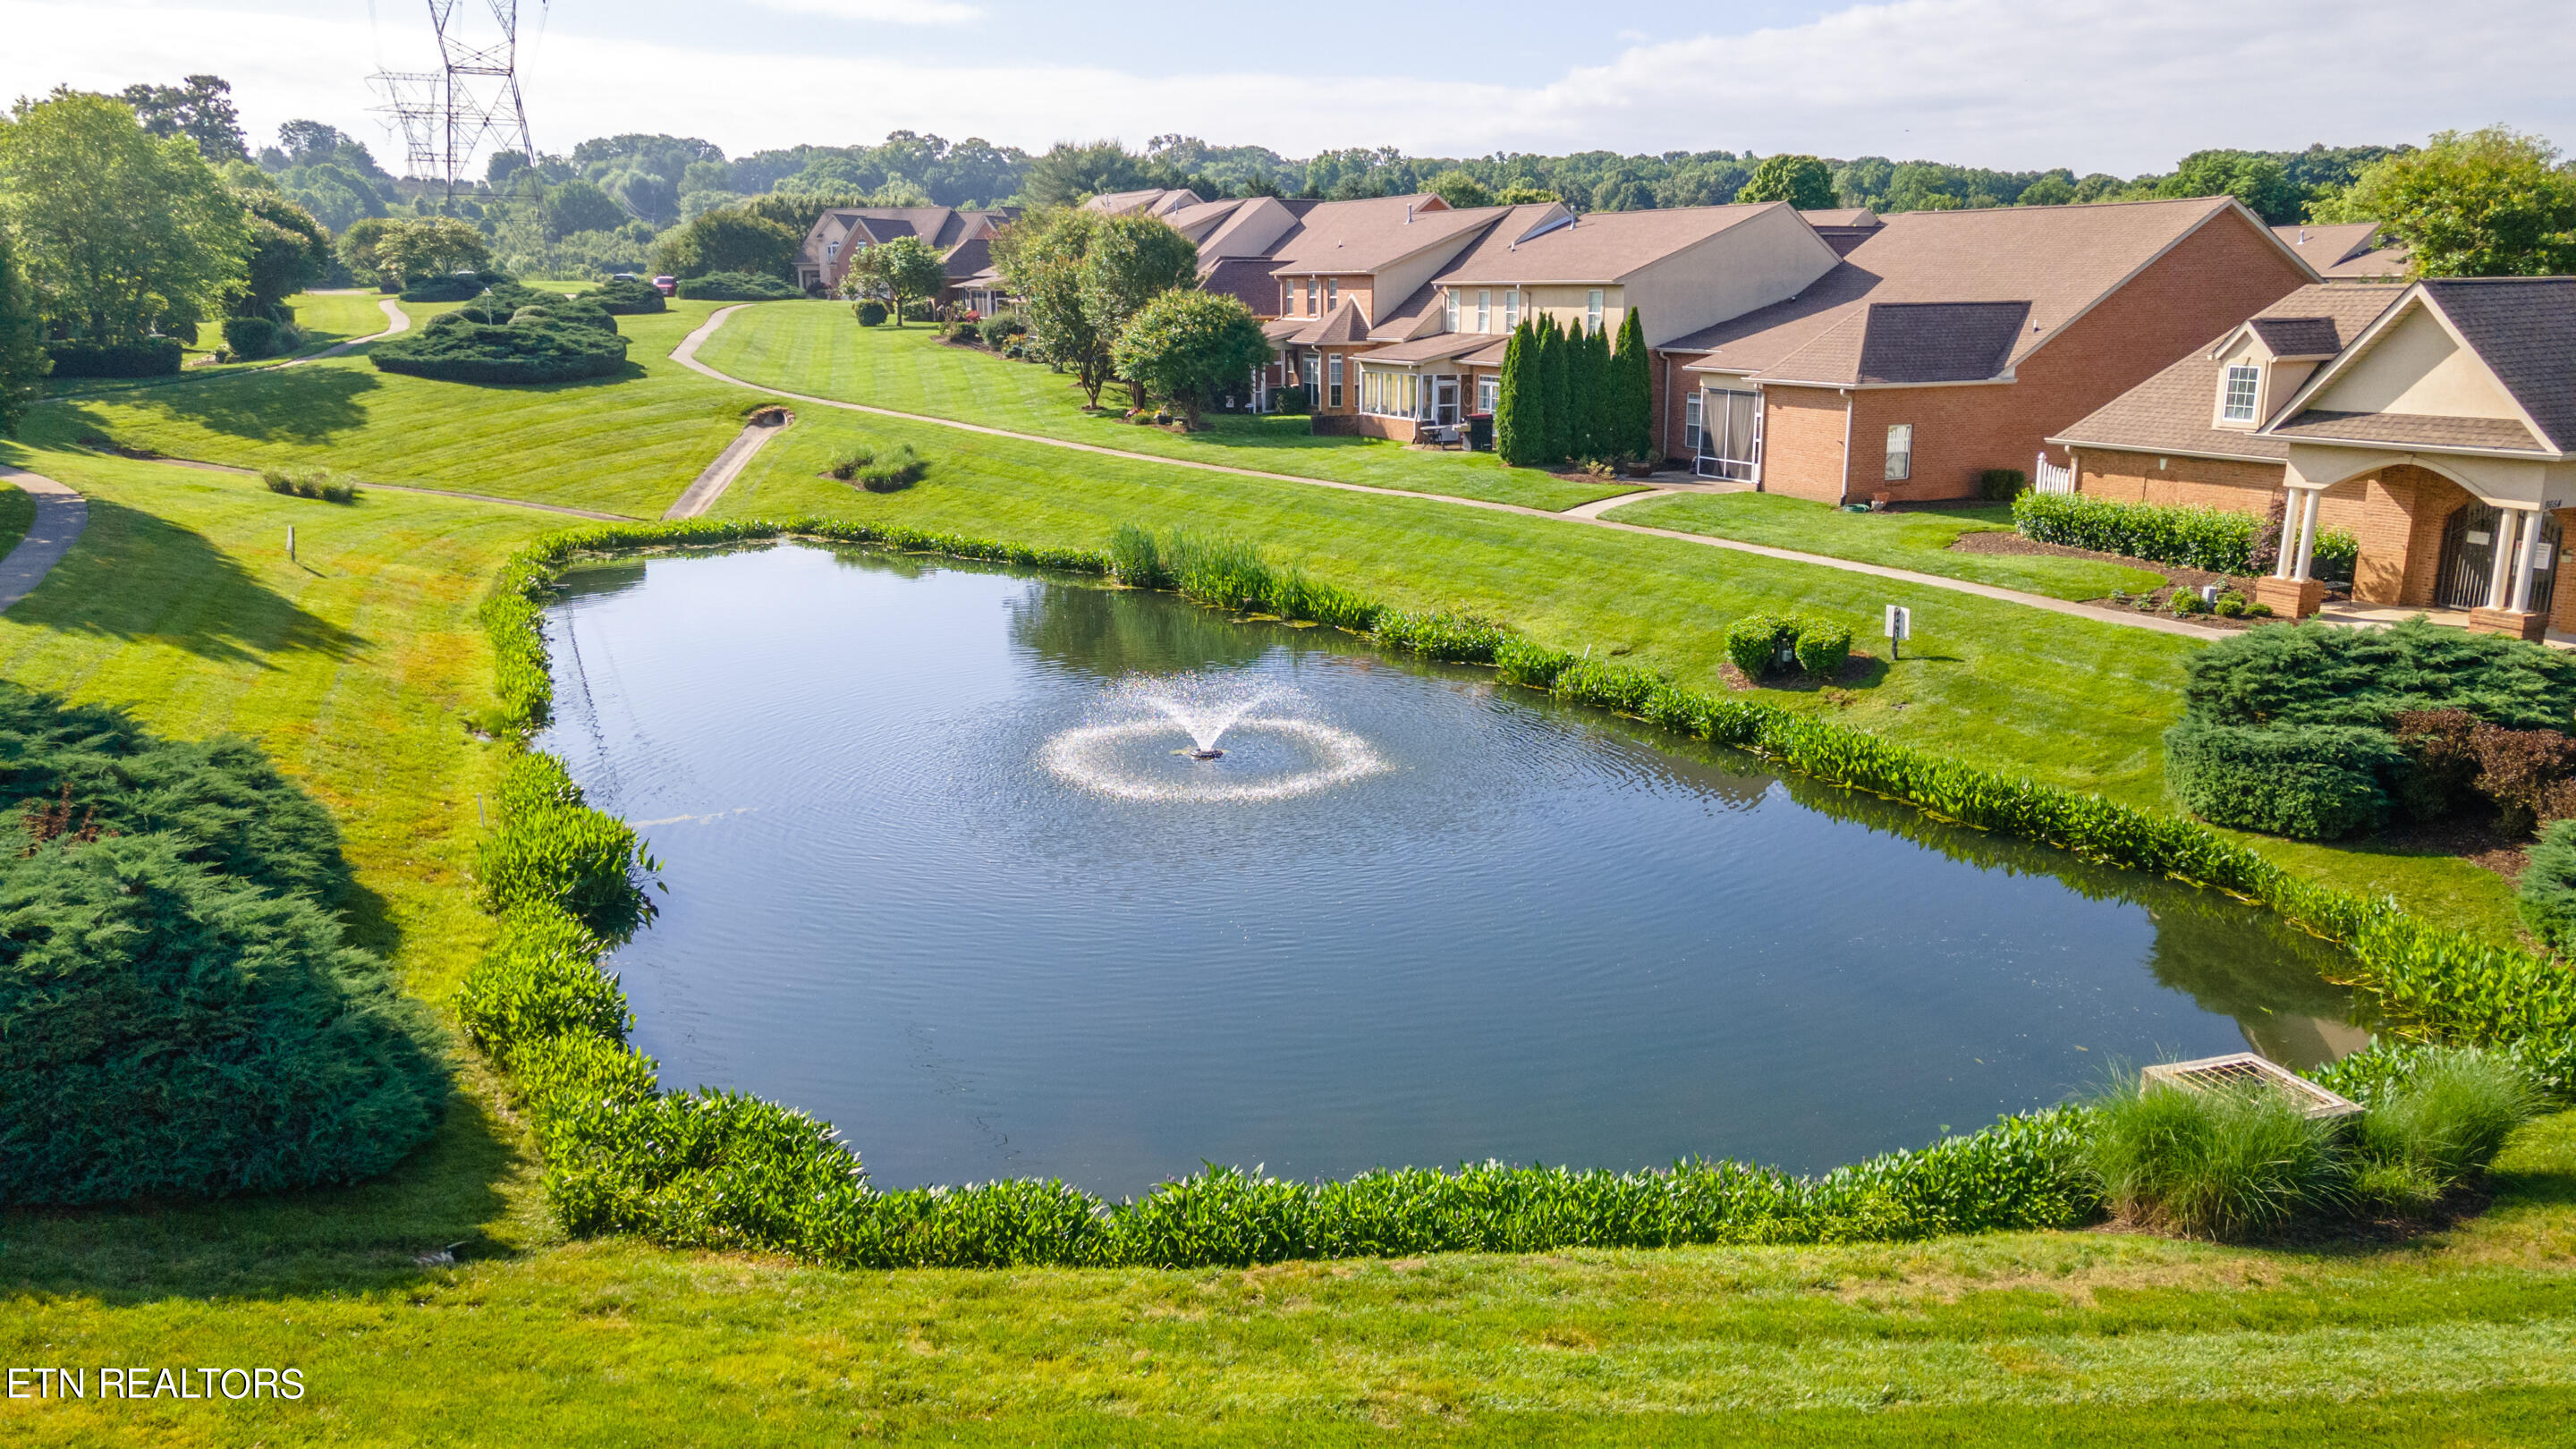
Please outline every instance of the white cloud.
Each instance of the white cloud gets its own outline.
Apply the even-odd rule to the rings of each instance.
[[[771,10],[877,24],[918,25],[952,25],[972,23],[985,15],[979,6],[940,0],[751,0],[755,4]]]
[[[2576,28],[2563,24],[2562,0],[2460,0],[2439,12],[2382,0],[1901,0],[1853,7],[1803,25],[1643,44],[1539,87],[1403,76],[1408,56],[1384,56],[1385,74],[1360,74],[1372,57],[1345,49],[1315,71],[1217,71],[1186,50],[1143,56],[1133,68],[947,62],[821,53],[784,40],[773,53],[733,54],[628,35],[578,35],[560,26],[522,58],[530,116],[541,148],[633,129],[705,135],[734,154],[798,142],[851,143],[905,128],[1040,148],[1056,140],[1175,131],[1304,155],[1322,147],[1391,144],[1413,154],[1479,154],[1497,150],[1749,148],[2136,173],[2205,145],[2285,146],[2419,138],[2432,129],[2503,121],[2576,143]],[[0,0],[0,95],[37,93],[60,81],[95,89],[207,70],[229,77],[255,137],[291,116],[316,116],[374,140],[364,76],[377,58],[375,32],[359,22],[251,15],[218,3]],[[886,0],[765,0],[854,11]]]

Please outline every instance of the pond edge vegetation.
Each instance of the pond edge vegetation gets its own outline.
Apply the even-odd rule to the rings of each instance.
[[[669,1246],[760,1251],[845,1267],[1201,1266],[1452,1251],[1906,1240],[1950,1233],[2077,1226],[2112,1205],[2082,1103],[2008,1117],[1981,1131],[1806,1177],[1725,1160],[1625,1171],[1482,1165],[1373,1171],[1342,1182],[1294,1183],[1219,1166],[1114,1203],[1053,1180],[878,1191],[827,1122],[742,1092],[662,1089],[653,1063],[625,1043],[632,1014],[602,959],[647,918],[650,861],[630,826],[588,806],[558,759],[527,749],[553,699],[541,609],[560,569],[588,555],[785,540],[877,547],[1107,577],[1126,585],[1173,589],[1204,605],[1334,626],[1428,659],[1495,666],[1503,680],[1760,756],[1778,767],[1909,805],[1938,820],[2015,837],[2257,902],[2351,954],[2344,977],[2389,1023],[2381,1044],[2316,1074],[2326,1084],[2405,1121],[2473,1055],[2558,1102],[2576,1085],[2576,978],[2539,954],[2419,921],[2396,903],[2308,882],[2204,825],[1928,754],[1766,702],[1684,690],[1651,672],[1537,644],[1489,622],[1450,613],[1405,613],[1264,560],[1251,544],[1119,527],[1106,550],[1042,546],[814,517],[594,525],[542,536],[505,562],[482,609],[495,654],[497,706],[485,723],[513,754],[477,871],[482,903],[501,927],[455,999],[466,1036],[501,1068],[544,1156],[548,1202],[571,1234],[631,1233]],[[2442,1148],[2405,1153],[2366,1133],[2358,1156],[2325,1141],[2316,1161],[2343,1174],[2303,1200],[2310,1208],[2420,1207],[2484,1169],[2485,1155]],[[2222,1232],[2232,1223],[2166,1213],[2167,1224]],[[2203,1129],[2223,1137],[2231,1114],[2215,1098]],[[2371,1186],[2412,1170],[2406,1193]]]

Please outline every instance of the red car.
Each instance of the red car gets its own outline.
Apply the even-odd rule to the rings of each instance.
[[[677,277],[666,274],[657,276],[652,281],[652,285],[667,297],[676,295]]]

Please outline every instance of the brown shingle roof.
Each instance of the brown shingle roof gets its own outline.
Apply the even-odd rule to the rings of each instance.
[[[2029,317],[2005,360],[2008,368],[2178,240],[2236,205],[2224,197],[2169,201],[1907,213],[1893,217],[1800,296],[1703,329],[1668,344],[1666,352],[1706,352],[1693,367],[1762,376],[1876,303],[2026,302]]]
[[[2341,350],[2346,337],[2340,333],[2334,318],[2325,316],[2276,316],[2262,314],[2250,320],[2249,325],[2255,334],[2277,358],[2321,359],[2331,357]]]
[[[1299,224],[1271,247],[1275,275],[1305,275],[1371,272],[1458,234],[1489,225],[1509,208],[1450,209],[1434,195],[1417,195],[1315,203],[1305,210]]]
[[[2318,273],[2329,280],[2390,279],[2401,277],[2408,271],[2412,257],[2404,247],[2379,247],[2380,224],[2376,222],[2273,226],[2272,231],[2294,250]]]
[[[2309,409],[2267,430],[2272,436],[2422,446],[2535,451],[2543,446],[2522,423],[2515,420],[2415,414],[2343,412]]]
[[[2221,363],[2215,353],[2238,329],[2231,329],[2048,440],[2055,443],[2156,452],[2274,460],[2287,458],[2287,443],[2247,431],[2212,427]],[[2251,319],[2256,326],[2273,317],[2325,322],[2335,330],[2334,351],[2339,352],[2391,306],[2405,289],[2397,286],[2311,284],[2281,298]]]
[[[1441,275],[1451,285],[1579,284],[1614,283],[1662,259],[1700,243],[1780,203],[1592,213],[1529,233],[1499,227],[1490,239],[1502,245],[1480,245]]]
[[[1367,341],[1369,329],[1367,320],[1354,298],[1346,298],[1321,319],[1305,319],[1305,324],[1286,339],[1300,345],[1349,345]]]
[[[1280,285],[1272,273],[1270,260],[1262,257],[1223,258],[1210,265],[1200,279],[1201,289],[1210,293],[1235,297],[1258,315],[1268,316],[1276,314],[1281,304]]]
[[[989,238],[979,235],[956,245],[942,258],[943,270],[952,280],[967,277],[992,269]]]
[[[1444,333],[1379,347],[1362,354],[1364,360],[1370,362],[1411,363],[1449,359],[1479,352],[1498,341],[1509,341],[1489,334],[1463,333]]]
[[[2576,452],[2576,277],[2431,279],[2419,284],[2541,430],[2545,443],[2557,452]]]

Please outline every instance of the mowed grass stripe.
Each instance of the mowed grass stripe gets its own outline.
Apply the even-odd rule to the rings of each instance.
[[[61,446],[102,435],[127,448],[251,468],[325,466],[365,480],[433,487],[656,518],[741,427],[743,410],[765,401],[760,394],[726,386],[668,362],[669,351],[713,306],[686,302],[668,313],[617,319],[631,340],[629,375],[603,381],[512,387],[470,385],[380,373],[359,353],[283,369],[196,379],[104,397],[57,400],[34,410],[24,430],[28,442]],[[446,307],[405,305],[417,324]]]

